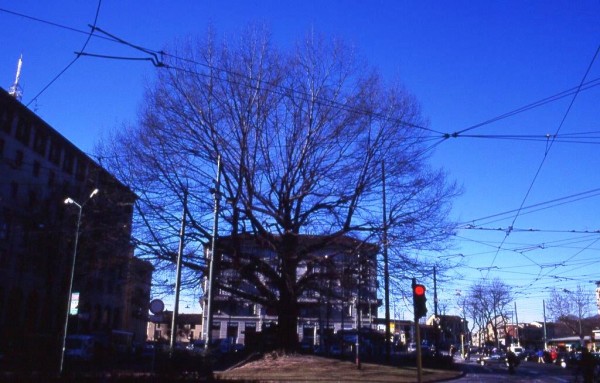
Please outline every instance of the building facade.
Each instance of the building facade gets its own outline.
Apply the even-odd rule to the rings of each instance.
[[[177,315],[177,328],[175,332],[175,342],[178,344],[188,344],[200,338],[201,332],[202,314],[185,314],[181,313]],[[172,311],[165,311],[161,313],[150,315],[147,325],[147,340],[165,344],[170,343],[172,328]]]
[[[325,247],[314,251],[304,257],[306,261],[301,261],[297,271],[297,279],[306,278],[312,272],[330,276],[319,280],[313,289],[305,289],[298,299],[300,305],[297,327],[298,340],[305,347],[312,347],[323,343],[339,331],[360,328],[376,329],[375,319],[381,302],[377,299],[377,247],[372,245],[362,246],[360,251],[355,250],[357,241],[348,237],[343,237]],[[250,293],[255,288],[242,280],[236,269],[220,267],[221,262],[215,262],[214,277],[211,339],[229,339],[232,343],[250,345],[257,334],[277,324],[278,314],[272,306],[260,305],[242,297],[229,293],[222,284],[238,283]],[[251,262],[254,257],[270,263],[279,262],[274,252],[248,236],[243,239],[241,250],[244,254],[239,262]],[[227,250],[221,250],[217,257],[227,260],[226,264],[231,265],[237,262]],[[204,295],[202,299],[203,313],[207,314],[207,281],[204,280]],[[312,236],[300,236],[299,242],[306,244],[314,240]],[[208,339],[206,320],[203,320],[202,339]],[[232,239],[220,237],[219,240],[222,244]],[[217,246],[222,249],[229,246]]]
[[[0,88],[0,310],[1,354],[21,360],[47,361],[53,366],[59,353],[65,318],[69,312],[69,333],[108,333],[114,330],[131,332],[134,338],[145,338],[152,266],[134,257],[131,242],[131,226],[133,207],[136,197],[130,190],[16,99]],[[74,269],[72,306],[68,308],[70,275],[74,255],[76,260]],[[93,189],[99,189],[99,193],[89,199]],[[67,197],[77,203],[65,204]]]

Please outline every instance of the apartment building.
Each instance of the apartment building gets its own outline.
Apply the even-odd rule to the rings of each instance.
[[[134,257],[131,242],[131,224],[135,194],[30,110],[4,90],[0,88],[0,337],[0,353],[6,356],[53,364],[58,358],[65,319],[69,311],[69,333],[108,333],[114,330],[131,332],[134,338],[145,340],[152,265]],[[74,253],[76,258],[72,292],[73,305],[67,309],[69,298],[69,283]],[[100,191],[91,198],[90,193],[96,189]],[[65,203],[68,198],[76,203]],[[75,238],[79,241],[75,250]]]
[[[305,290],[299,298],[300,309],[297,332],[299,341],[306,347],[318,345],[341,330],[361,328],[377,329],[375,321],[381,301],[377,299],[377,262],[378,246],[366,244],[349,237],[341,237],[304,257],[307,261],[301,261],[297,271],[297,278],[306,277],[307,273],[316,272],[326,276],[316,282],[314,288]],[[278,319],[278,314],[273,307],[258,304],[242,297],[230,293],[223,288],[223,284],[236,284],[249,292],[255,287],[241,279],[237,269],[220,267],[221,262],[215,262],[214,274],[211,339],[228,339],[234,343],[249,345],[256,334],[276,324]],[[274,265],[279,261],[273,251],[249,235],[243,235],[240,254],[236,255],[228,244],[232,237],[219,237],[219,253],[217,259],[226,259],[225,264],[231,265],[260,259]],[[318,240],[318,236],[300,236],[298,240],[301,246],[308,248]],[[204,280],[204,295],[202,299],[203,313],[207,313],[207,281]],[[205,317],[202,332],[203,339],[208,338]],[[208,258],[209,252],[208,248],[205,254]]]

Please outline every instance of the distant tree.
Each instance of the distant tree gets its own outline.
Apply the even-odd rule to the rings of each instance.
[[[299,250],[298,239],[301,234],[320,235],[322,240],[310,248],[314,252],[343,235],[378,245],[382,231],[381,201],[382,187],[381,162],[386,161],[387,217],[391,273],[399,280],[407,274],[430,274],[431,267],[417,257],[417,251],[443,249],[453,230],[446,217],[457,188],[447,182],[443,172],[428,168],[427,128],[415,98],[398,84],[385,84],[378,73],[361,62],[346,44],[309,35],[288,52],[275,49],[266,31],[252,26],[241,35],[218,41],[211,32],[203,40],[189,40],[169,49],[153,86],[148,89],[138,123],[124,128],[98,149],[105,164],[140,196],[137,205],[136,244],[140,255],[153,261],[158,268],[171,267],[176,253],[182,212],[186,215],[184,263],[188,285],[197,284],[207,267],[201,249],[212,239],[214,191],[220,199],[219,232],[227,235],[250,234],[277,254],[276,267],[256,259],[252,274],[244,277],[260,294],[245,296],[278,312],[281,347],[287,350],[295,348],[299,296],[311,285],[303,283],[311,269],[298,266],[309,261],[307,252]],[[217,158],[221,158],[222,169],[220,190],[214,190]],[[222,284],[217,279],[217,288],[240,294],[231,284]]]
[[[593,310],[593,292],[584,290],[579,284],[574,292],[566,289],[559,290],[554,288],[551,292],[550,298],[546,305],[551,318],[554,321],[565,325],[572,333],[582,337],[585,331],[584,319],[592,314]]]
[[[499,330],[505,324],[505,320],[508,316],[508,312],[510,308],[510,304],[513,300],[512,293],[510,287],[497,278],[490,281],[483,279],[473,284],[460,303],[464,307],[467,317],[470,317],[479,329],[480,333],[485,333],[488,341],[493,340],[495,344],[499,344]],[[492,339],[489,338],[488,327],[492,332]]]

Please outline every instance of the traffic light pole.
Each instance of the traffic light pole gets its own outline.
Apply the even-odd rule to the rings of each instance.
[[[417,361],[417,382],[420,383],[422,382],[422,362],[421,341],[419,321],[419,317],[416,308],[414,311],[414,315],[415,337],[416,337],[415,341],[416,345]],[[416,280],[414,277],[412,280],[412,286],[413,292],[416,285]]]
[[[419,319],[415,317],[415,327],[416,341],[417,363],[417,382],[420,383],[422,382],[422,360],[420,332]]]

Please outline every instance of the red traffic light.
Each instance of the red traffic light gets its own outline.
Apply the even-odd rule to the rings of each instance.
[[[413,291],[416,296],[424,296],[426,291],[425,286],[418,284],[413,287]]]

